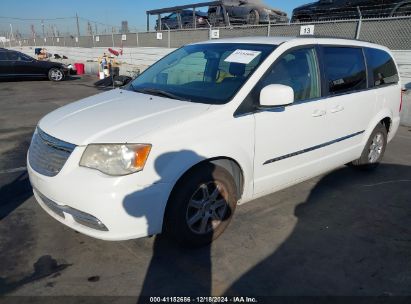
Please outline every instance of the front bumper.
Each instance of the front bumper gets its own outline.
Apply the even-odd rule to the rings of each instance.
[[[165,183],[155,183],[145,186],[138,186],[138,173],[120,177],[112,177],[105,175],[98,171],[78,166],[78,160],[82,153],[81,148],[77,147],[74,151],[60,172],[55,177],[48,177],[40,174],[33,170],[29,163],[27,165],[29,177],[34,190],[34,195],[40,206],[51,216],[60,222],[75,230],[92,237],[105,240],[125,240],[148,236],[161,232],[165,208],[171,188],[171,184]]]

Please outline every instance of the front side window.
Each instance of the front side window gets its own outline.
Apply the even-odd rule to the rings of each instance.
[[[14,52],[9,52],[7,53],[9,60],[14,61],[31,61],[34,59],[29,56],[22,53],[16,52],[12,51]]]
[[[15,61],[19,60],[19,57],[17,52],[13,52],[13,51],[11,52],[7,52],[8,59],[11,61]]]
[[[338,47],[323,47],[324,61],[324,65],[325,75],[328,87],[329,94],[332,95],[352,92],[368,88],[367,87],[367,83],[366,70],[362,48]]]
[[[260,91],[266,86],[272,84],[280,84],[290,86],[294,92],[294,101],[306,100],[320,97],[321,95],[318,64],[316,53],[314,48],[305,48],[291,51],[280,57],[275,63],[269,72],[259,84],[256,88],[256,97],[259,96]]]
[[[171,20],[176,20],[177,18],[177,14],[175,13],[171,13],[173,14],[170,14],[167,18]]]
[[[22,53],[19,53],[19,60],[24,61],[32,61],[33,59],[33,58],[29,56]]]
[[[250,76],[276,47],[273,45],[251,44],[221,43],[212,43],[208,44],[198,44],[185,46],[165,57],[150,67],[130,84],[128,89],[138,92],[195,102],[211,104],[223,104],[229,101],[238,91]]]
[[[398,83],[399,79],[398,72],[395,64],[393,60],[389,54],[385,51],[376,49],[366,48],[365,51],[367,62],[371,75],[371,86],[375,87],[380,86],[386,84]]]

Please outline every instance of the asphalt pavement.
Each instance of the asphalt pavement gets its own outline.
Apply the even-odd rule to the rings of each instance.
[[[59,83],[44,81],[0,82],[0,295],[15,296],[128,296],[132,303],[139,295],[154,296],[206,296],[210,295],[271,296],[410,296],[411,290],[411,128],[402,127],[387,149],[383,164],[373,172],[358,171],[349,167],[342,167],[321,176],[239,207],[232,222],[224,234],[209,247],[193,250],[181,248],[160,236],[120,242],[108,242],[87,237],[64,226],[45,213],[35,201],[25,169],[26,155],[32,133],[39,119],[47,113],[68,103],[101,92],[93,86],[94,77],[86,76]],[[17,297],[3,299],[22,299]]]

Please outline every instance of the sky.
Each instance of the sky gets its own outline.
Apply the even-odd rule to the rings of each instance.
[[[99,0],[62,0],[58,1],[54,0],[43,0],[39,1],[25,0],[12,1],[0,0],[0,32],[5,32],[10,31],[10,22],[14,31],[18,30],[24,34],[30,33],[30,25],[33,24],[37,33],[41,34],[42,28],[40,20],[20,20],[4,18],[2,17],[9,17],[25,19],[43,19],[72,17],[67,19],[49,20],[44,20],[46,31],[51,29],[53,24],[61,32],[76,32],[76,23],[73,17],[77,14],[81,17],[80,22],[80,33],[85,35],[87,27],[87,19],[100,22],[98,23],[91,23],[94,31],[97,24],[97,31],[107,30],[111,26],[120,26],[122,20],[127,20],[131,31],[136,29],[143,31],[146,29],[146,11],[153,9],[209,1],[205,0],[194,1],[190,0]],[[286,12],[290,16],[293,9],[298,6],[313,1],[309,0],[288,0],[284,1],[276,0],[265,0],[264,2],[271,7],[278,8]],[[151,18],[151,28],[153,28],[155,19]]]

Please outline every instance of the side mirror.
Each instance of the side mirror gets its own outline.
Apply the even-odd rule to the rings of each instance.
[[[263,88],[260,93],[260,108],[271,108],[275,107],[284,106],[294,103],[294,92],[292,88],[288,86],[279,84],[272,84]]]

